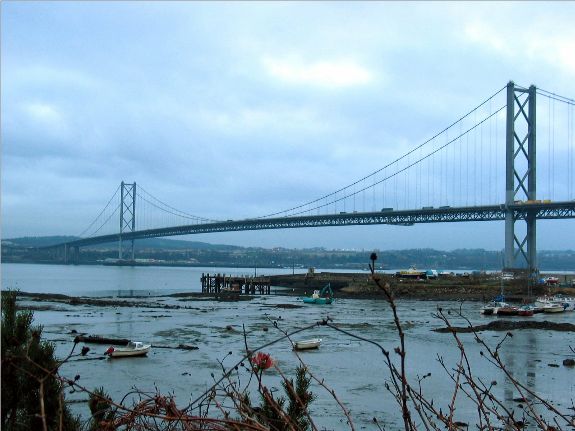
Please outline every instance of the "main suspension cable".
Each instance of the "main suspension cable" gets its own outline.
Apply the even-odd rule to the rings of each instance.
[[[387,168],[402,160],[420,148],[426,145],[461,121],[465,119],[473,113],[491,100],[503,91],[508,86],[504,86],[473,109],[427,140],[392,162],[354,182],[333,192],[292,208],[262,216],[256,218],[258,219],[271,217],[297,210],[306,206],[311,205],[345,190],[360,183],[365,180],[377,174]],[[361,190],[364,190],[370,187],[367,187]]]
[[[78,235],[79,237],[83,237],[84,234],[92,228],[92,227],[106,210],[112,201],[116,196],[120,188],[120,186],[118,186],[118,187],[111,198],[103,209],[87,228]]]

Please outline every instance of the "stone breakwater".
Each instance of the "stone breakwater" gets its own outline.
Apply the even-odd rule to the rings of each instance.
[[[498,295],[503,290],[508,302],[521,302],[527,295],[527,279],[506,280],[502,283],[499,277],[487,274],[473,275],[450,275],[431,280],[417,280],[399,279],[392,275],[376,273],[375,277],[381,285],[388,286],[396,298],[406,298],[426,300],[466,300],[487,301]],[[308,294],[330,283],[337,297],[360,298],[383,298],[384,294],[369,272],[361,273],[343,273],[322,272],[313,274],[278,275],[270,276],[272,286],[284,287],[291,293],[299,295]],[[531,291],[534,296],[550,293],[547,286],[534,286]],[[562,293],[568,295],[575,295],[575,289],[569,288],[555,288],[552,293]]]
[[[565,322],[535,321],[520,321],[498,320],[486,324],[473,326],[459,327],[445,327],[433,329],[433,331],[441,333],[449,333],[453,332],[458,333],[468,333],[486,331],[507,331],[523,329],[541,329],[565,332],[575,332],[575,325],[571,323]]]

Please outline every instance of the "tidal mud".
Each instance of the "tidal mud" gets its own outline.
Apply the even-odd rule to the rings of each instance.
[[[459,333],[466,333],[486,331],[507,331],[523,329],[530,329],[549,330],[567,332],[575,332],[575,325],[571,323],[565,322],[537,321],[520,321],[498,320],[483,325],[460,327],[445,327],[433,329],[435,332],[444,333],[450,333],[454,332]]]

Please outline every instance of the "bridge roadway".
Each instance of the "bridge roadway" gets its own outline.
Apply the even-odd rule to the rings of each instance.
[[[392,210],[376,212],[342,212],[338,214],[305,216],[233,220],[202,224],[186,225],[128,232],[91,237],[50,246],[42,248],[55,248],[64,246],[77,247],[114,242],[119,240],[121,235],[122,241],[136,239],[222,232],[315,227],[382,224],[410,226],[419,223],[431,223],[485,221],[505,221],[505,204],[487,206],[426,208],[414,210]],[[510,206],[516,219],[526,219],[529,214],[533,214],[538,219],[560,219],[575,218],[575,201],[571,201],[544,203],[518,203]]]

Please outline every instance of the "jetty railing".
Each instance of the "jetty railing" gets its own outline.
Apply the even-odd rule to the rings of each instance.
[[[271,292],[271,280],[267,277],[234,276],[222,274],[206,274],[202,273],[201,279],[202,293],[213,293],[218,294],[224,292],[229,292],[241,294],[260,295],[269,295]]]

